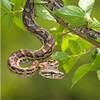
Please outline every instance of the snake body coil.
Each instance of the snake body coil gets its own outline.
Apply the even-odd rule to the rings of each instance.
[[[30,33],[36,37],[41,41],[42,45],[42,47],[38,50],[21,49],[12,53],[8,60],[8,67],[11,73],[12,73],[17,76],[22,77],[26,77],[34,75],[37,70],[39,70],[39,74],[47,78],[60,79],[64,77],[64,73],[61,72],[57,70],[57,68],[59,64],[57,60],[53,59],[48,59],[52,53],[54,49],[55,45],[55,41],[53,37],[50,32],[49,32],[43,28],[41,27],[35,22],[34,17],[34,8],[35,4],[34,0],[27,0],[24,8],[23,15],[23,22],[25,27],[28,31]],[[33,64],[29,67],[23,68],[19,66],[25,63],[31,63]]]

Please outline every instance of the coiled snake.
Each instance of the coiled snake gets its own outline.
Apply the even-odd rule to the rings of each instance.
[[[8,63],[8,67],[11,73],[12,73],[17,76],[22,77],[26,77],[34,75],[37,71],[38,70],[40,75],[44,76],[43,77],[55,79],[60,79],[64,77],[64,73],[61,72],[57,70],[57,68],[59,65],[58,61],[54,59],[48,59],[48,57],[50,57],[54,49],[55,45],[55,41],[53,37],[50,32],[49,32],[43,28],[41,27],[35,22],[34,17],[34,10],[35,4],[34,0],[27,0],[24,8],[23,15],[23,22],[25,27],[28,31],[30,33],[39,39],[43,45],[42,46],[39,50],[19,49],[21,50],[16,51],[10,55],[10,56],[7,62]],[[19,66],[26,63],[32,63],[30,67],[27,67],[25,68]]]

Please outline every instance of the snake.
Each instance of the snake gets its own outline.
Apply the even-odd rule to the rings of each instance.
[[[9,57],[7,63],[9,71],[16,76],[21,77],[29,77],[33,75],[34,75],[38,70],[40,75],[46,78],[55,79],[62,79],[64,77],[64,73],[58,70],[59,63],[56,59],[50,58],[49,58],[52,54],[54,50],[55,45],[55,41],[51,33],[37,24],[35,20],[35,9],[34,11],[35,7],[35,0],[26,0],[26,1],[23,12],[23,23],[27,31],[38,39],[42,43],[42,47],[41,48],[37,50],[23,49],[18,50],[12,53]],[[32,64],[28,67],[22,67],[20,66],[27,63],[31,63]]]

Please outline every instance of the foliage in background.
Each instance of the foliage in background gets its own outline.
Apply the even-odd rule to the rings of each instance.
[[[63,67],[66,73],[69,73],[72,68],[76,62],[81,56],[90,52],[91,52],[91,57],[92,57],[94,61],[91,63],[80,66],[75,72],[72,81],[72,88],[74,84],[88,72],[91,70],[96,71],[97,71],[97,76],[100,81],[100,61],[100,49],[98,48],[94,49],[94,46],[90,43],[83,39],[71,33],[65,34],[67,35],[61,35],[68,32],[69,31],[60,25],[59,26],[59,27],[55,27],[50,30],[50,31],[53,35],[56,41],[56,45],[60,45],[61,47],[62,52],[55,52],[51,57],[56,59],[60,62],[60,66],[64,66]],[[95,0],[80,0],[78,4],[79,4],[79,7],[70,5],[63,7],[53,12],[53,13],[69,22],[70,24],[69,28],[77,27],[83,25],[87,24],[88,26],[87,22],[90,23],[88,27],[94,29],[100,29],[100,22],[97,21],[96,18],[90,18],[91,11],[92,11]],[[24,27],[22,20],[22,8],[24,8],[24,5],[26,0],[1,0],[1,20],[5,19],[5,24],[9,32],[11,29],[13,21],[18,27],[19,27],[24,30],[26,30]],[[46,9],[46,8],[41,5],[40,3],[45,3],[38,0],[37,1],[37,3],[35,7],[35,14],[40,17],[44,19],[49,20],[55,21],[55,20],[49,13]],[[72,53],[71,55],[70,55],[65,51],[69,48]],[[12,7],[10,2],[14,2],[14,7],[13,5]],[[64,2],[67,0],[63,0]]]

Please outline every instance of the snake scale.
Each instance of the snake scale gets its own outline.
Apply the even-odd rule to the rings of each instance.
[[[25,4],[25,5],[23,13],[23,22],[25,27],[29,33],[30,33],[39,39],[42,44],[42,47],[38,50],[21,49],[11,54],[7,62],[8,64],[8,68],[12,74],[13,73],[15,76],[24,77],[28,77],[34,75],[38,70],[39,72],[39,74],[44,77],[54,79],[62,79],[64,77],[64,73],[59,71],[57,68],[58,68],[59,64],[60,63],[56,60],[51,58],[52,59],[48,59],[51,55],[53,52],[55,45],[55,41],[53,37],[50,32],[49,32],[43,28],[38,25],[35,21],[34,16],[35,16],[34,11],[35,4],[35,0],[27,0]],[[29,67],[21,67],[19,66],[26,63],[31,63],[31,66]]]

